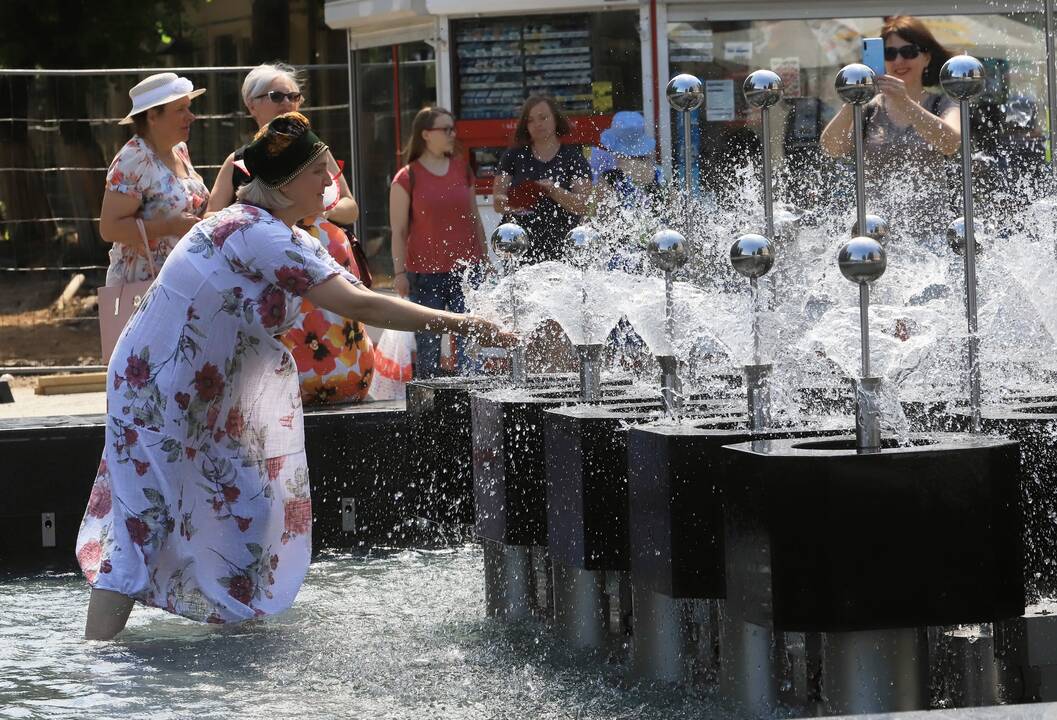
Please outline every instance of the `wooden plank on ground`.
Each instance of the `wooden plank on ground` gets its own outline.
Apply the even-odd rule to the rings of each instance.
[[[107,372],[89,373],[38,377],[34,392],[38,395],[54,395],[105,391],[106,387]]]

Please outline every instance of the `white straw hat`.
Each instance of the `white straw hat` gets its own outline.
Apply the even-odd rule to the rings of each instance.
[[[118,122],[123,125],[133,123],[132,116],[151,108],[159,106],[183,97],[194,98],[206,92],[205,88],[196,90],[191,82],[187,79],[170,72],[151,75],[134,86],[129,92],[133,105],[128,115]]]

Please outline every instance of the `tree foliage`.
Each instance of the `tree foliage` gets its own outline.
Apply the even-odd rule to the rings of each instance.
[[[0,5],[0,68],[100,68],[150,65],[164,45],[163,39],[177,38],[183,35],[183,16],[190,2],[179,0],[1,0]]]

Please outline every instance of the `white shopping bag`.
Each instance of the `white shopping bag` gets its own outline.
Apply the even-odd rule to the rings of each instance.
[[[369,393],[370,397],[375,400],[387,400],[402,399],[406,397],[406,384],[413,379],[416,344],[414,333],[387,329],[383,331],[374,347],[374,366],[373,377]]]

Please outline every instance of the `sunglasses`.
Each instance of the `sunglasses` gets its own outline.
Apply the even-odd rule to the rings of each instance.
[[[259,99],[267,97],[274,103],[279,104],[286,100],[292,103],[296,103],[301,102],[304,98],[301,92],[297,91],[286,93],[276,90],[274,90],[267,93],[256,96],[252,99]]]
[[[441,131],[450,136],[455,136],[457,132],[455,126],[449,126],[445,127],[439,127],[429,128],[425,130],[431,132],[437,131]]]
[[[897,57],[901,57],[907,60],[912,60],[918,57],[924,51],[916,45],[909,44],[899,47],[885,47],[884,52],[884,59],[889,62],[895,61]]]

